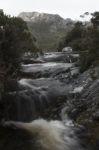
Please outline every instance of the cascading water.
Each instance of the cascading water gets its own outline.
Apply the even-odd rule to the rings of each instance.
[[[69,92],[73,90],[72,86],[69,82],[70,78],[71,80],[72,71],[74,68],[74,60],[75,58],[77,62],[79,56],[75,54],[68,54],[60,52],[55,52],[57,53],[48,53],[48,54],[38,58],[35,62],[39,62],[35,64],[22,64],[21,72],[20,74],[21,78],[18,82],[18,90],[16,91],[11,90],[13,91],[8,92],[4,99],[4,103],[7,103],[5,109],[5,120],[12,120],[24,122],[30,122],[35,119],[45,117],[45,113],[47,113],[47,117],[51,119],[53,119],[51,113],[56,112],[57,114],[57,103],[58,101],[58,107],[61,108],[59,105],[63,105],[62,103],[65,103]],[[44,130],[43,134],[44,134],[46,129],[49,136],[52,136],[49,134],[53,128],[53,131],[55,130],[55,135],[53,134],[54,138],[55,137],[56,143],[54,143],[56,149],[52,149],[53,150],[82,150],[81,145],[80,147],[79,141],[75,134],[74,127],[74,126],[71,120],[66,117],[64,118],[65,115],[61,115],[62,120],[64,123],[61,127],[61,122],[55,121],[48,122],[44,120],[39,120],[38,119],[37,124],[40,128],[44,128]],[[63,145],[63,148],[59,146],[60,141],[56,141],[58,133],[60,136],[62,128],[64,125],[64,134],[65,148]],[[33,123],[28,124],[31,131],[33,127],[34,127],[35,121],[33,121]],[[12,124],[11,125],[9,121],[6,125],[10,126],[12,125],[17,126],[17,122],[12,123]],[[44,150],[51,150],[51,148],[47,147],[47,145],[44,145]],[[27,125],[24,123],[19,123],[23,126]],[[16,135],[16,131],[11,130],[13,136],[14,131]],[[79,73],[77,67],[75,73]],[[58,100],[61,98],[61,104]],[[62,78],[65,82],[62,82]],[[47,134],[46,136],[43,138],[47,138]],[[7,129],[8,134],[9,136],[9,132]],[[39,63],[40,61],[43,63]],[[48,113],[47,109],[49,109]],[[51,110],[53,109],[54,111]],[[40,141],[43,142],[45,141]],[[19,148],[21,147],[20,145]],[[37,150],[39,149],[38,147]]]

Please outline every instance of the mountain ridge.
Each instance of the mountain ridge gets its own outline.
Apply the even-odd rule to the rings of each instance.
[[[68,18],[66,19],[63,18],[57,14],[40,13],[38,12],[22,12],[17,16],[23,19],[25,21],[26,21],[31,32],[37,39],[39,47],[42,49],[49,49],[47,50],[57,49],[58,44],[62,37],[63,38],[66,34],[66,32],[70,30],[73,26],[74,25],[74,21]]]

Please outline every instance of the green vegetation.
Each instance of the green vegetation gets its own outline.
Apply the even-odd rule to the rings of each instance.
[[[61,38],[66,35],[65,29],[60,28],[56,26],[55,30],[54,28],[52,32],[51,28],[52,30],[52,25],[54,25],[49,22],[44,22],[44,20],[40,21],[42,20],[39,21],[37,23],[31,22],[27,22],[29,28],[32,34],[35,35],[36,39],[37,37],[37,42],[39,46],[39,48],[41,48],[46,51],[50,50],[49,51],[55,50],[54,51],[57,49],[57,46]]]
[[[66,37],[64,37],[63,41],[60,42],[58,47],[58,51],[61,51],[63,47],[68,46],[74,47],[72,48],[75,50],[79,50],[80,46],[79,43],[80,45],[80,41],[82,36],[83,26],[82,22],[76,22],[74,28],[70,31],[67,33]]]
[[[0,10],[0,87],[2,90],[2,85],[8,80],[6,79],[12,78],[16,78],[18,68],[20,67],[20,57],[26,52],[31,50],[33,52],[37,49],[35,45],[36,39],[32,36],[31,35],[30,31],[28,29],[27,25],[21,18],[6,16],[2,10]]]
[[[88,68],[94,63],[96,63],[97,65],[99,58],[99,12],[94,12],[92,15],[91,13],[92,17],[89,23],[87,22],[88,23],[82,22],[76,22],[74,28],[69,32],[68,33],[62,42],[59,43],[58,51],[61,51],[63,47],[67,46],[71,46],[72,47],[74,51],[79,51],[80,55],[81,59],[80,57],[81,72],[85,71]]]
[[[36,16],[36,21],[31,21],[33,20],[27,21],[27,24],[31,32],[37,39],[38,46],[45,51],[53,51],[57,50],[58,44],[61,39],[65,36],[67,32],[71,30],[73,28],[74,22],[71,20],[69,20],[65,21],[64,19],[57,15],[43,14],[44,16],[42,17],[38,16],[37,18]],[[24,17],[20,16],[24,19],[25,21]],[[26,13],[25,14],[27,17]]]

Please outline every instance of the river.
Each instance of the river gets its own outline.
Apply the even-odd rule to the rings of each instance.
[[[6,121],[13,120],[13,121],[30,122],[35,119],[43,118],[47,120],[56,120],[61,120],[65,126],[64,137],[65,142],[66,150],[80,150],[84,149],[84,148],[76,134],[80,129],[75,126],[73,122],[67,115],[64,110],[68,108],[64,107],[68,97],[73,94],[81,92],[83,87],[74,88],[72,81],[79,73],[79,66],[78,68],[77,63],[79,60],[79,54],[66,52],[53,52],[51,53],[46,53],[42,56],[40,56],[36,59],[35,59],[30,56],[25,56],[21,64],[20,75],[17,84],[17,88],[15,89],[11,89],[9,90],[4,98],[5,104],[6,102],[5,109],[5,119]],[[56,122],[57,126],[58,125],[57,121]]]

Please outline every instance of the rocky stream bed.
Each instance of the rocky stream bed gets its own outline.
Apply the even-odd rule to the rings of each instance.
[[[61,120],[70,126],[78,139],[81,145],[69,150],[80,150],[84,149],[93,150],[99,150],[99,67],[94,66],[80,75],[79,70],[79,54],[71,52],[72,53],[64,52],[54,52],[52,53],[46,53],[42,56],[40,56],[36,59],[30,56],[26,56],[22,58],[20,73],[17,82],[11,80],[11,85],[3,99],[1,103],[2,107],[1,116],[2,120],[10,120],[28,122],[38,118],[44,118],[48,120],[54,119]]]

